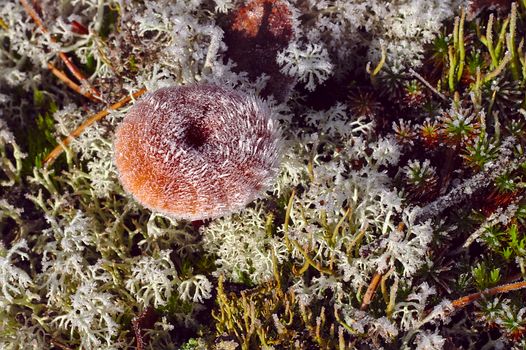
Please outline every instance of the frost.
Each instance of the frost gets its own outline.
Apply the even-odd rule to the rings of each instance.
[[[341,102],[337,102],[334,106],[327,110],[321,111],[308,111],[305,115],[306,123],[314,128],[321,135],[327,135],[332,138],[340,137],[345,138],[355,136],[363,136],[368,134],[372,129],[375,122],[369,121],[362,117],[351,119],[347,106]]]
[[[57,323],[60,328],[67,329],[71,329],[71,334],[78,331],[81,341],[81,345],[88,349],[95,349],[100,348],[103,344],[108,345],[114,344],[113,340],[120,328],[116,321],[116,316],[124,310],[115,303],[114,297],[111,294],[98,292],[95,283],[87,283],[80,286],[75,293],[71,297],[70,309],[64,314],[56,317],[53,322]]]
[[[307,169],[300,159],[296,155],[294,150],[291,148],[285,151],[281,160],[281,167],[279,175],[274,188],[274,194],[278,196],[282,194],[286,189],[289,189],[300,184],[302,180],[307,176]]]
[[[392,139],[388,138],[384,138],[377,143],[373,149],[372,158],[376,160],[377,165],[393,165],[397,164],[400,155],[397,143]]]
[[[207,278],[203,275],[195,275],[189,279],[181,282],[178,288],[178,292],[181,299],[185,301],[191,301],[201,303],[203,302],[203,299],[208,299],[211,297],[212,285]]]
[[[430,287],[428,283],[424,282],[419,287],[419,292],[412,293],[407,297],[407,301],[399,303],[394,313],[398,317],[400,317],[400,326],[404,329],[416,328],[419,323],[424,317],[428,298],[432,295],[436,294],[436,290],[434,287]]]
[[[320,45],[309,43],[304,48],[296,42],[291,42],[287,48],[278,54],[277,61],[281,68],[281,72],[297,79],[306,84],[306,88],[311,91],[324,82],[329,77],[332,72],[333,66],[330,61],[328,53],[326,49]]]
[[[94,220],[86,217],[79,211],[68,225],[64,227],[63,236],[61,242],[62,249],[66,252],[83,251],[86,246],[94,243],[94,230],[96,227]]]
[[[170,258],[171,250],[162,250],[157,257],[150,257],[146,256],[135,260],[132,266],[132,273],[131,278],[127,280],[125,284],[127,289],[136,296],[137,300],[145,307],[152,305],[155,307],[165,305],[172,294],[177,277],[175,268]]]
[[[403,0],[392,2],[364,0],[332,0],[330,1],[307,1],[309,8],[313,13],[319,13],[315,20],[309,22],[309,26],[305,30],[307,38],[314,42],[323,41],[337,63],[337,69],[345,71],[354,65],[360,66],[367,63],[359,60],[356,54],[357,49],[366,49],[368,61],[379,62],[382,49],[386,50],[387,64],[397,72],[409,67],[417,67],[421,65],[424,51],[424,45],[431,42],[442,26],[442,22],[453,15],[452,8],[456,7],[457,1],[419,0]],[[362,35],[364,31],[373,34],[371,37]]]
[[[419,210],[418,217],[421,221],[433,217],[437,217],[447,208],[457,205],[466,199],[474,190],[479,189],[487,185],[491,181],[506,172],[510,172],[518,167],[521,161],[511,162],[510,157],[510,153],[515,137],[507,137],[502,143],[499,149],[500,157],[494,162],[490,162],[486,165],[485,169],[452,188],[448,193],[438,198]]]
[[[15,298],[20,297],[34,298],[38,297],[32,293],[27,291],[29,287],[33,286],[33,282],[30,276],[22,269],[14,265],[14,260],[17,256],[22,259],[29,259],[28,254],[24,250],[29,249],[26,240],[20,240],[7,250],[1,241],[0,244],[0,306],[6,307],[6,304],[13,302]]]
[[[215,4],[215,10],[218,12],[222,13],[226,13],[226,12],[234,7],[234,0],[214,0]]]
[[[5,2],[0,12],[0,350],[39,349],[51,347],[118,350],[142,346],[129,325],[155,308],[156,320],[140,326],[145,349],[230,349],[243,347],[294,348],[409,348],[434,350],[458,343],[505,349],[524,347],[525,308],[518,292],[506,290],[495,301],[486,293],[464,313],[445,297],[454,292],[457,299],[476,290],[468,269],[485,261],[497,286],[524,270],[523,228],[525,224],[524,167],[524,111],[521,107],[521,67],[524,8],[516,4],[517,24],[503,12],[492,17],[495,57],[488,53],[488,7],[477,21],[464,25],[465,67],[453,66],[447,48],[452,46],[457,64],[461,43],[452,16],[471,2],[456,0],[150,0],[138,1],[102,0],[28,1],[47,28],[41,30],[23,7],[24,1]],[[150,93],[117,109],[64,143],[64,155],[49,167],[38,166],[48,150],[95,114],[144,87]],[[58,81],[60,70],[85,92],[90,84],[102,93],[104,104],[89,100]],[[499,252],[484,241],[473,252],[450,245],[479,241],[493,227]],[[256,47],[229,39],[233,25],[258,37]],[[59,56],[67,56],[87,76],[85,81],[74,76]],[[509,51],[517,56],[494,71],[495,62]],[[279,44],[265,37],[264,30],[284,34]],[[425,58],[439,59],[443,62],[419,69]],[[483,158],[478,168],[467,164],[469,156]],[[484,84],[471,83],[479,68]],[[465,225],[457,214],[471,213]],[[479,337],[491,326],[492,338]],[[508,235],[510,224],[520,229]],[[367,64],[380,72],[366,72]],[[472,151],[480,143],[488,149]],[[219,294],[218,277],[224,282]],[[271,69],[258,71],[266,63]]]
[[[439,350],[443,349],[446,339],[437,333],[433,333],[429,331],[424,332],[420,333],[416,336],[415,344],[417,350]]]
[[[285,244],[276,238],[270,237],[265,227],[265,218],[262,209],[258,208],[248,208],[240,213],[227,218],[216,220],[203,230],[203,244],[207,252],[217,255],[216,265],[217,265],[216,275],[224,273],[235,282],[243,281],[245,276],[253,283],[260,283],[272,277],[273,265],[273,253],[279,263],[284,262],[287,256],[287,250]]]
[[[422,224],[414,224],[416,212],[405,211],[403,221],[404,225],[408,229],[397,230],[393,231],[389,236],[380,242],[380,246],[385,248],[385,252],[377,259],[378,268],[379,272],[384,272],[389,268],[394,266],[397,262],[401,264],[403,268],[402,273],[404,277],[409,277],[415,274],[418,269],[424,265],[427,248],[433,237],[433,231],[430,220]]]
[[[389,341],[398,335],[398,330],[392,322],[385,317],[375,318],[360,310],[354,309],[346,305],[342,305],[341,311],[343,315],[343,319],[350,328],[351,333],[360,333],[362,334],[367,333],[369,338],[375,343],[378,344],[381,339]]]

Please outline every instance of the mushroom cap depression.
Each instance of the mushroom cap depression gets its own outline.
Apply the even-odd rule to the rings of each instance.
[[[267,105],[258,98],[223,86],[202,84],[163,88],[141,98],[129,111],[117,129],[115,140],[115,159],[120,181],[126,191],[145,207],[177,219],[200,220],[219,217],[240,210],[270,187],[275,177],[279,163],[281,136],[278,125]]]

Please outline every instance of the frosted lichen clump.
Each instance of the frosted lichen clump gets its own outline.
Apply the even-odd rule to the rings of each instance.
[[[175,350],[320,349],[526,349],[526,154],[526,108],[525,2],[481,0],[132,0],[0,1],[0,349],[171,349]]]
[[[299,78],[305,85],[308,90],[314,91],[316,87],[325,81],[331,74],[333,66],[329,60],[328,54],[326,49],[318,45],[309,44],[305,49],[299,48],[295,42],[294,42],[283,51],[278,54],[276,60],[281,66],[281,72],[290,76]]]
[[[277,123],[270,110],[260,99],[223,87],[212,85],[197,85],[160,89],[137,102],[128,113],[116,132],[115,157],[120,179],[125,189],[145,206],[176,218],[195,220],[219,217],[241,209],[271,186],[279,162],[281,141]]]

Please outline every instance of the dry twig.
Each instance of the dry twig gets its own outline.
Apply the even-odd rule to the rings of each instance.
[[[96,102],[100,102],[100,98],[93,96],[93,94],[89,92],[83,92],[81,87],[73,81],[62,71],[55,67],[52,63],[48,62],[48,68],[51,72],[54,75],[59,79],[64,82],[67,86],[77,93],[82,95],[91,100]]]
[[[490,296],[498,294],[506,293],[517,290],[521,289],[526,288],[526,280],[518,282],[507,284],[484,290],[484,291],[476,293],[471,294],[457,299],[451,302],[453,306],[457,309],[462,308],[471,303],[483,297]]]
[[[89,93],[82,92],[81,88],[76,89],[71,85],[72,81],[62,72],[55,68],[51,72],[68,86],[78,93],[86,97],[100,102],[104,102],[100,96],[100,94],[88,81],[81,71],[76,67],[68,56],[63,52],[59,52],[58,54],[60,58],[65,64],[68,69],[81,83],[84,86],[89,90]],[[33,20],[43,33],[50,33],[44,25],[42,20],[32,5],[29,4],[27,0],[20,0],[20,1],[26,12]],[[51,42],[57,42],[51,35],[50,38]],[[50,62],[47,67],[51,69],[50,65],[54,67]]]
[[[361,306],[361,310],[366,310],[372,299],[373,298],[378,286],[382,276],[383,275],[379,273],[375,273],[368,287],[363,299]]]
[[[107,116],[112,110],[116,110],[122,107],[132,100],[137,98],[146,92],[146,88],[144,88],[136,92],[131,95],[127,96],[116,103],[92,116],[82,123],[78,128],[73,131],[58,145],[47,155],[43,162],[43,166],[47,167],[53,163],[60,154],[64,151],[64,147],[71,143],[71,141],[77,137],[88,127]]]

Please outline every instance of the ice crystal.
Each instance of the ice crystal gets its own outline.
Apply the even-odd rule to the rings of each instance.
[[[86,217],[81,213],[79,212],[68,225],[64,227],[64,233],[61,242],[61,248],[66,252],[84,251],[86,245],[94,244],[94,235],[96,227],[94,220]]]
[[[277,123],[267,106],[260,99],[212,84],[161,89],[140,100],[129,112],[117,130],[115,144],[115,157],[120,179],[125,189],[145,206],[176,218],[195,220],[222,216],[239,210],[257,197],[272,184],[278,165],[281,141]]]

